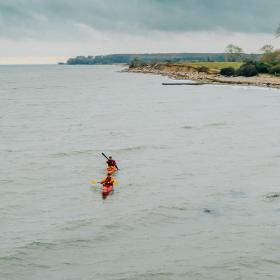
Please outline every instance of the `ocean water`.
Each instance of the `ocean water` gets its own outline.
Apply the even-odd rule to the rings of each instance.
[[[279,279],[280,251],[280,196],[280,91],[251,87],[207,85],[203,86],[161,86],[169,78],[143,74],[122,73],[120,66],[0,66],[0,73],[0,251],[0,280],[36,280],[40,279],[57,280],[100,280],[230,279]],[[90,184],[90,180],[98,180],[104,177],[105,163],[102,152],[117,158],[120,170],[116,176],[119,183],[114,193],[103,200],[99,188]]]

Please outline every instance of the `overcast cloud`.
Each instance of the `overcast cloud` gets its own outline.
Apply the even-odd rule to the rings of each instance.
[[[191,49],[185,48],[185,51],[201,50],[202,36],[209,36],[209,43],[213,45],[216,40],[221,40],[221,43],[231,42],[230,38],[234,37],[237,42],[245,43],[244,48],[253,51],[257,50],[267,40],[272,43],[273,33],[280,22],[280,0],[274,0],[126,0],[4,0],[0,0],[0,42],[2,46],[0,56],[32,56],[32,52],[39,56],[65,56],[88,52],[90,54],[116,52],[156,51],[157,47],[156,41],[160,41],[159,50],[165,51],[162,46],[166,43],[166,51],[173,51],[169,41],[170,36],[180,45],[180,37],[182,43],[187,44],[192,40]],[[31,48],[30,53],[18,50],[19,45],[24,49],[26,45]],[[216,43],[214,51],[223,51],[224,45],[218,48]],[[204,51],[213,51],[212,46],[204,46]],[[254,48],[249,39],[255,43],[259,41],[260,46]],[[178,51],[178,45],[174,45],[174,51]],[[245,33],[248,37],[248,43],[244,38]],[[124,44],[120,44],[120,40],[124,40]],[[143,49],[139,47],[142,41]],[[63,46],[68,49],[63,52]],[[114,51],[112,44],[116,46]],[[129,44],[130,50],[126,49]],[[196,38],[197,42],[192,41]]]

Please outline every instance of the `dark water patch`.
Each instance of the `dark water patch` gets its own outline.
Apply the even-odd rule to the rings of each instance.
[[[181,127],[184,129],[193,129],[195,127],[188,125]]]
[[[63,265],[71,266],[76,265],[76,263],[70,262],[62,262]]]
[[[275,201],[280,199],[280,192],[273,192],[265,195],[265,200],[268,201]]]
[[[202,213],[206,215],[216,217],[220,217],[224,215],[222,211],[221,210],[221,209],[210,207],[212,208],[208,207],[206,207],[202,209]]]

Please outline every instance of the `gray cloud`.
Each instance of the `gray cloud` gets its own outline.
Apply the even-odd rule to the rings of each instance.
[[[148,32],[172,32],[181,33],[191,31],[205,31],[217,29],[222,29],[232,32],[259,33],[272,33],[279,23],[280,0],[274,0],[160,0],[47,0],[0,0],[0,37],[5,38],[51,38],[55,39],[62,38],[75,39],[87,34],[88,30],[92,29],[104,32],[112,32],[130,34],[144,34]]]

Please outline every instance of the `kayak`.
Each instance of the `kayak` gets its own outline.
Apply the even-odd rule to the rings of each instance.
[[[107,167],[106,172],[111,175],[113,175],[117,170],[117,168],[113,166],[109,166],[111,167]]]
[[[106,185],[102,187],[102,195],[106,197],[108,195],[114,190],[113,186],[107,185]]]

